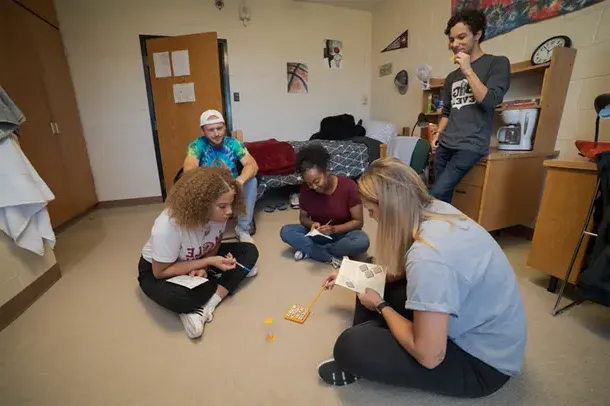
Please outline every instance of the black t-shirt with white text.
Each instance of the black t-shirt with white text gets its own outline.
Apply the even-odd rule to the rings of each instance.
[[[443,116],[448,117],[449,121],[439,140],[440,144],[447,148],[459,150],[467,150],[476,152],[484,155],[488,155],[492,128],[492,123],[495,106],[501,102],[510,85],[510,63],[507,57],[485,54],[471,63],[473,71],[488,89],[487,94],[481,103],[477,103],[469,83],[459,68],[447,75],[442,92],[443,106]]]

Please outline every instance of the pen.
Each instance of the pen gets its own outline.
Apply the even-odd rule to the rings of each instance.
[[[247,267],[236,261],[235,260],[236,265],[238,265],[249,273],[251,272],[251,269]]]
[[[249,273],[252,271],[251,269],[238,262],[233,256],[230,252],[229,254],[227,254],[226,258],[231,259],[235,261],[235,264],[239,266],[245,270]]]

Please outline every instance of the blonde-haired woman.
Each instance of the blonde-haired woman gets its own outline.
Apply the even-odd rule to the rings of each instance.
[[[526,341],[526,323],[520,292],[510,263],[497,243],[483,228],[450,205],[431,197],[422,181],[411,168],[394,159],[383,159],[374,162],[358,182],[359,190],[370,216],[378,222],[376,261],[388,268],[388,281],[383,298],[371,288],[358,295],[353,326],[342,333],[334,346],[334,358],[319,364],[319,376],[329,384],[344,385],[361,378],[459,397],[482,397],[496,391],[521,369]],[[337,274],[333,271],[323,283],[328,289],[333,288]]]
[[[243,190],[228,170],[214,167],[202,167],[186,172],[172,188],[166,201],[166,208],[156,219],[149,239],[143,249],[139,264],[139,283],[142,290],[148,297],[164,308],[179,314],[188,337],[193,339],[202,336],[205,323],[212,321],[214,310],[225,297],[234,291],[245,278],[256,274],[254,267],[258,258],[258,250],[254,244],[246,242],[222,243],[222,237],[227,221],[233,213],[242,214],[244,210]],[[166,280],[180,275],[207,277],[208,281],[191,289]]]

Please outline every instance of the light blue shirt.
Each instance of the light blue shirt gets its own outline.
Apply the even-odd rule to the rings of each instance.
[[[507,375],[513,375],[519,373],[523,363],[527,332],[525,315],[521,296],[513,269],[501,248],[485,229],[469,218],[463,220],[458,218],[452,223],[442,220],[426,220],[420,226],[420,237],[430,245],[418,240],[408,250],[406,264],[407,292],[406,308],[419,311],[432,311],[450,314],[448,337],[456,344],[468,353]],[[458,210],[446,203],[436,200],[428,207],[431,212],[461,214]]]

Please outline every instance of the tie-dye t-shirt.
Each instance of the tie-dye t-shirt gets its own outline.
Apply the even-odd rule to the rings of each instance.
[[[248,152],[243,143],[232,137],[226,136],[223,141],[222,145],[217,147],[212,145],[203,135],[189,144],[187,151],[187,156],[191,156],[196,157],[199,161],[199,167],[208,166],[225,167],[231,171],[233,177],[237,177],[239,174],[237,170],[237,164]]]

